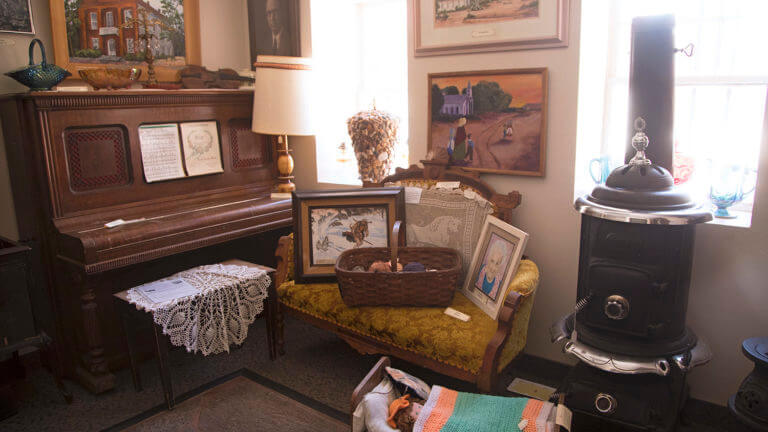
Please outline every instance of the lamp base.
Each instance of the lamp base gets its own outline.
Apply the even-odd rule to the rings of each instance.
[[[294,166],[294,162],[289,150],[288,145],[287,136],[278,136],[278,146],[284,142],[284,147],[278,150],[277,168],[280,175],[278,177],[277,192],[282,193],[289,193],[295,190],[297,186],[291,181],[295,178],[292,174]]]
[[[278,193],[289,193],[296,190],[296,186],[292,181],[294,178],[294,176],[282,177],[277,177],[279,182],[276,188]]]

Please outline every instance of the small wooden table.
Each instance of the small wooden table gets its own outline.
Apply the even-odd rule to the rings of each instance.
[[[134,344],[137,332],[135,327],[130,324],[130,317],[138,315],[142,320],[149,320],[153,328],[155,347],[164,398],[169,410],[172,410],[175,404],[170,374],[168,367],[169,341],[163,334],[161,326],[155,323],[151,313],[137,309],[128,299],[128,289],[114,294],[118,309],[120,313],[127,346],[132,378],[136,391],[142,391],[142,386],[138,367],[137,354]],[[271,281],[264,307],[264,316],[266,320],[267,338],[270,359],[273,360],[277,357],[275,340],[276,332],[277,296],[274,280],[275,270],[269,267],[251,263],[237,259],[232,259],[219,263],[223,265],[240,265],[265,270],[269,276]]]

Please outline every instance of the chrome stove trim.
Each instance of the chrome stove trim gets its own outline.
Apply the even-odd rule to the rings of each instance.
[[[686,373],[695,367],[708,363],[712,359],[713,355],[709,347],[702,338],[698,338],[697,344],[693,348],[692,350],[672,356],[673,362],[685,373]]]
[[[572,312],[571,314],[564,316],[552,325],[549,329],[552,343],[556,343],[570,338],[572,332],[574,315]]]
[[[661,212],[634,210],[630,210],[602,205],[591,201],[584,197],[578,197],[574,203],[575,209],[584,214],[603,219],[621,222],[642,224],[659,225],[681,225],[696,224],[711,221],[713,217],[711,212],[702,206],[684,210]]]
[[[566,343],[563,348],[564,352],[573,355],[589,365],[602,370],[613,373],[626,374],[636,374],[653,373],[662,376],[668,375],[670,368],[669,362],[665,358],[645,359],[641,359],[617,355],[605,352],[571,340]]]

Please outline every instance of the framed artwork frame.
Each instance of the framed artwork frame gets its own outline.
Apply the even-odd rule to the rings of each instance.
[[[73,0],[49,0],[54,55],[55,63],[73,74],[70,79],[80,79],[77,70],[112,67],[136,67],[142,69],[141,79],[147,78],[146,64],[137,56],[140,50],[137,26],[122,28],[123,21],[137,16],[135,9],[115,6],[90,6],[82,0],[79,7],[75,10]],[[161,82],[173,82],[178,81],[180,69],[189,64],[201,64],[199,0],[172,0],[181,7],[180,19],[183,24],[183,39],[180,31],[170,32],[174,35],[157,43],[154,63],[157,79]],[[169,16],[163,11],[159,0],[142,0],[143,3],[155,8],[154,13],[163,14],[163,20],[171,25],[178,24],[179,16]],[[102,62],[96,50],[111,58]],[[183,45],[184,56],[176,55]]]
[[[546,155],[548,76],[547,68],[517,69],[428,74],[428,150],[436,155],[447,151],[451,164],[473,171],[501,174],[544,177],[545,173]]]
[[[515,2],[496,0],[411,0],[414,35],[414,56],[427,56],[560,47],[568,46],[568,39],[570,0],[519,0]]]
[[[35,31],[31,5],[31,0],[11,0],[4,6],[11,6],[0,9],[0,32],[5,33],[12,33],[34,35]]]
[[[297,57],[301,57],[299,17],[299,0],[247,0],[249,30],[250,52],[252,67],[259,55],[273,55]]]
[[[500,309],[504,303],[506,290],[518,269],[529,235],[493,216],[487,216],[479,241],[474,253],[470,268],[461,291],[469,299],[493,319],[497,319]]]
[[[398,220],[405,222],[405,196],[403,187],[385,187],[322,191],[292,192],[292,201],[294,232],[294,279],[300,283],[335,281],[335,262],[341,252],[348,249],[359,247],[389,247],[393,224]]]

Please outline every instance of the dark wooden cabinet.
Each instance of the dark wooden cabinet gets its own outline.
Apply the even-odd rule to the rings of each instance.
[[[34,247],[33,262],[38,263],[32,298],[39,326],[56,336],[65,371],[96,394],[114,387],[114,376],[109,371],[123,363],[124,357],[116,314],[112,311],[111,294],[192,266],[235,258],[270,264],[277,237],[286,232],[291,223],[290,200],[271,200],[270,193],[277,174],[274,164],[274,142],[250,131],[254,95],[250,91],[216,90],[145,91],[142,90],[86,92],[37,92],[6,97],[0,101],[0,109],[21,241]],[[138,135],[139,125],[176,122],[215,121],[218,129],[223,173],[151,183],[145,181]],[[104,223],[117,219],[131,220],[144,218],[141,222],[106,229]]]

